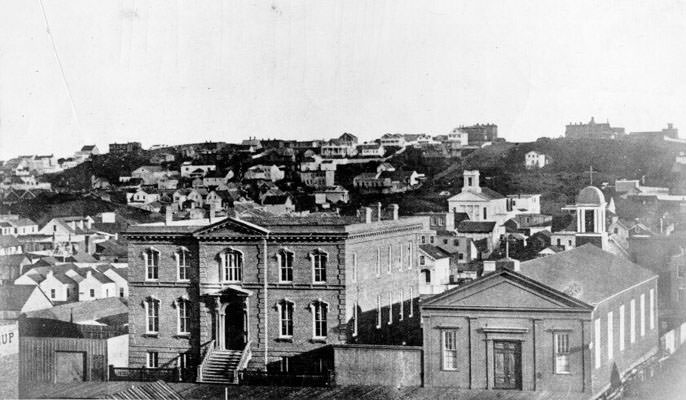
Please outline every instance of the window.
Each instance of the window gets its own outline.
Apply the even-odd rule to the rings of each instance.
[[[619,308],[619,351],[623,351],[625,347],[625,307],[622,303]]]
[[[51,292],[51,298],[54,299],[56,295],[56,291],[55,289],[51,289],[50,294]]]
[[[232,250],[225,250],[221,255],[222,276],[222,280],[228,282],[238,282],[242,280],[242,253],[238,251]]]
[[[485,206],[483,209],[483,219],[486,220],[487,220],[488,216],[487,212],[487,208]]]
[[[593,342],[595,357],[595,367],[596,369],[600,368],[601,364],[601,323],[600,319],[594,319],[594,337]]]
[[[392,271],[392,247],[390,244],[388,247],[387,272],[388,273],[390,274]]]
[[[159,253],[156,249],[149,248],[144,251],[144,257],[146,268],[146,280],[158,280],[159,258]]]
[[[448,244],[448,239],[443,239],[443,244],[446,245]]]
[[[629,304],[629,340],[632,344],[636,341],[636,299],[631,299],[631,302]]]
[[[401,243],[398,247],[399,247],[398,263],[399,269],[400,270],[402,270],[404,261],[403,247]]]
[[[150,334],[154,334],[158,333],[159,329],[159,301],[155,299],[149,299],[145,301],[146,315],[146,333]]]
[[[158,368],[158,352],[148,352],[147,355],[147,360],[146,367],[149,368]]]
[[[643,336],[645,335],[645,295],[641,293],[640,298],[640,313],[639,317],[640,323],[640,335]]]
[[[388,303],[389,307],[388,318],[388,324],[391,325],[393,321],[392,314],[393,316],[392,299],[392,292],[389,291],[388,294]]]
[[[71,295],[71,291],[70,288],[67,288],[66,291],[66,295],[68,299]]]
[[[105,289],[105,297],[109,297],[109,289]]]
[[[190,313],[190,309],[191,305],[189,301],[184,299],[178,300],[177,307],[178,319],[177,332],[180,334],[186,334],[190,333],[190,320],[191,322]]]
[[[280,250],[277,255],[280,273],[280,282],[293,282],[293,267],[294,253],[287,250]]]
[[[426,269],[424,270],[421,271],[421,272],[424,277],[424,281],[426,284],[430,284],[431,282],[431,274],[430,270]]]
[[[380,250],[381,249],[377,248],[376,255],[376,273],[377,277],[380,276],[381,272],[381,259]]]
[[[654,308],[655,304],[654,293],[654,289],[651,288],[649,292],[649,320],[650,328],[651,330],[655,329],[655,321]]]
[[[95,297],[95,291],[94,289],[90,289],[89,292],[89,294],[91,298]]]
[[[355,301],[353,312],[353,321],[354,319],[353,331],[352,336],[355,337],[358,335],[358,310],[359,304]]]
[[[410,287],[409,290],[409,307],[410,307],[408,316],[411,317],[413,317],[413,304],[414,306],[413,299],[413,287]]]
[[[404,318],[404,289],[400,289],[399,299],[400,309],[399,316],[399,320],[403,320]]]
[[[424,244],[426,244],[426,238],[423,234],[421,238],[421,243]]]
[[[464,254],[462,253],[458,253],[458,260],[463,260],[464,258]]]
[[[294,303],[288,300],[282,300],[277,306],[279,313],[280,325],[280,337],[285,338],[291,338],[293,335],[293,325]]]
[[[412,241],[408,242],[407,253],[407,261],[408,269],[411,269],[412,267],[413,260],[412,257],[413,250],[412,249]]]
[[[179,369],[183,371],[184,370],[188,367],[188,353],[179,353],[178,356],[177,361],[177,365]]]
[[[421,255],[423,256],[420,256],[420,265],[425,265],[425,256]]]
[[[189,268],[190,270],[189,264],[190,252],[186,249],[180,249],[176,254],[177,261],[178,279],[182,281],[189,280]]]
[[[613,332],[613,313],[611,310],[607,315],[607,344],[608,360],[614,359],[613,358],[613,349],[614,345],[613,341],[614,337]]]
[[[327,254],[321,251],[317,250],[311,254],[311,258],[313,271],[313,283],[326,283],[326,272]]]
[[[358,268],[357,267],[357,254],[353,252],[352,257],[353,270],[352,273],[352,281],[355,282],[357,281]]]
[[[457,330],[443,330],[443,338],[442,339],[443,343],[442,347],[443,359],[443,370],[457,370]]]
[[[453,241],[454,246],[458,246],[460,245],[459,240],[460,239],[454,239],[454,243]]]
[[[324,302],[320,300],[315,302],[312,304],[313,320],[313,334],[314,338],[319,339],[326,338],[327,334],[327,309],[328,305]]]
[[[557,238],[557,242],[556,240],[557,246],[561,246],[561,239],[559,238]]]
[[[565,332],[558,332],[554,334],[554,372],[557,374],[566,374],[570,373],[569,356],[570,351],[569,340],[569,334]]]
[[[434,236],[431,236],[430,239],[430,244],[434,244],[434,238],[435,240]]]
[[[377,322],[376,327],[377,329],[381,328],[382,321],[381,304],[381,295],[377,295]]]
[[[289,370],[289,357],[281,357],[280,364],[280,371],[283,372],[288,372]]]
[[[119,291],[120,297],[124,297],[125,294],[124,289],[122,286]]]

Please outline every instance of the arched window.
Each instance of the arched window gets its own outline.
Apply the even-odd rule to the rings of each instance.
[[[242,280],[242,276],[243,254],[239,251],[231,249],[228,249],[222,253],[220,257],[221,275],[222,280],[226,282],[239,282]]]
[[[178,321],[177,326],[177,334],[190,334],[191,312],[191,304],[189,300],[184,298],[180,298],[176,303],[177,307],[177,317]]]
[[[186,248],[182,247],[176,252],[177,268],[177,278],[181,281],[185,281],[190,279],[189,275],[190,265],[190,251]]]
[[[284,338],[292,338],[293,334],[294,303],[288,299],[284,299],[277,304],[277,308],[279,315],[279,337]]]
[[[326,283],[326,270],[328,254],[320,250],[316,250],[310,254],[312,264],[313,282],[316,283]]]
[[[321,300],[317,300],[311,304],[311,308],[313,319],[313,338],[318,339],[325,339],[327,335],[327,324],[328,304]]]
[[[159,271],[159,258],[160,252],[153,248],[148,248],[143,251],[143,256],[146,268],[146,280],[157,280],[159,277],[158,273]]]
[[[426,284],[430,284],[431,282],[431,274],[430,270],[426,269],[425,269],[421,271],[421,272],[424,277],[424,281]]]
[[[149,297],[144,301],[144,305],[146,313],[146,334],[157,334],[159,331],[159,300],[153,297]]]
[[[279,267],[280,275],[280,282],[293,282],[293,267],[294,253],[290,251],[285,249],[281,249],[277,254],[278,263]]]

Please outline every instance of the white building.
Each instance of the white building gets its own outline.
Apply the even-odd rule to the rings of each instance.
[[[428,244],[419,245],[419,261],[420,274],[419,291],[420,295],[429,295],[438,294],[456,286],[450,284],[450,254],[444,250],[436,246]]]
[[[463,174],[464,178],[464,182],[461,192],[453,196],[448,199],[449,211],[457,213],[466,213],[471,221],[494,221],[500,225],[516,214],[512,209],[508,198],[487,187],[480,187],[479,180],[480,174],[478,170],[465,170]]]
[[[528,169],[533,169],[542,168],[550,163],[551,161],[550,157],[542,153],[535,151],[531,151],[525,154],[525,167]]]

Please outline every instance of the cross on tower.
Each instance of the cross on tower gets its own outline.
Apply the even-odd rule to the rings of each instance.
[[[590,184],[592,187],[593,183],[593,173],[595,172],[599,172],[596,170],[594,171],[592,165],[589,167],[589,171],[588,171],[584,173],[588,173],[590,177]]]

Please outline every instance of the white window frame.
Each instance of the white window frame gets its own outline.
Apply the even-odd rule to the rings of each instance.
[[[387,270],[387,274],[391,274],[392,272],[392,245],[389,245],[388,247],[388,251]]]
[[[381,258],[380,249],[381,248],[377,247],[376,252],[376,276],[379,277],[380,277],[381,273]]]
[[[328,253],[320,249],[318,249],[310,253],[311,266],[312,272],[312,280],[313,284],[326,284],[327,280],[327,271],[328,257]],[[323,280],[317,280],[317,270],[323,271]],[[322,265],[322,256],[324,261],[323,266]]]
[[[381,295],[377,295],[377,321],[376,328],[379,329],[381,328],[382,322],[382,312]]]
[[[629,303],[629,340],[632,344],[636,342],[636,299],[632,299]]]
[[[413,265],[413,245],[412,241],[408,241],[408,255],[407,253],[408,261],[408,269],[412,269]]]
[[[623,303],[619,308],[619,350],[622,351],[625,349],[625,306]]]
[[[185,282],[190,280],[189,274],[190,268],[189,262],[190,252],[186,247],[180,247],[175,254],[177,265],[177,280]]]
[[[458,352],[457,345],[458,331],[455,329],[441,329],[441,366],[443,371],[456,371],[458,364]]]
[[[570,333],[567,331],[553,331],[553,356],[554,368],[553,370],[554,374],[571,374],[570,356],[570,347],[569,343]]]
[[[177,335],[190,335],[191,314],[191,303],[188,299],[184,298],[179,298],[176,303],[177,309]]]
[[[159,263],[161,254],[160,251],[152,247],[147,247],[143,252],[144,263],[145,267],[145,281],[159,281]],[[153,254],[157,255],[155,264],[155,258]]]
[[[358,301],[355,301],[353,310],[353,320],[354,320],[352,336],[357,338],[358,332],[358,309],[359,305]]]
[[[238,283],[242,281],[243,273],[243,265],[244,255],[242,251],[231,248],[226,248],[220,255],[220,277],[222,282]],[[234,262],[230,265],[230,261]]]
[[[327,338],[328,330],[328,316],[329,304],[321,299],[318,299],[310,304],[312,315],[312,335],[313,339],[318,340],[324,340]],[[324,326],[323,333],[325,335],[317,335],[318,323],[319,321],[323,321]],[[317,320],[317,313],[318,309],[324,311],[319,313],[322,315],[323,313],[323,319]]]
[[[641,337],[645,336],[646,327],[645,320],[645,294],[642,293],[640,296],[640,313],[639,317],[640,323],[640,335]]]
[[[390,325],[392,325],[393,321],[392,314],[393,316],[393,310],[392,306],[393,302],[392,293],[390,290],[388,293],[388,301],[389,307],[388,320],[387,324]]]
[[[399,315],[399,319],[401,322],[404,318],[404,289],[402,288],[400,289],[399,298],[400,310]]]
[[[399,247],[399,270],[402,271],[404,264],[404,250],[402,244],[400,244]]]
[[[152,297],[147,297],[144,302],[145,312],[145,334],[159,334],[159,318],[160,300]],[[154,321],[153,327],[157,329],[152,330],[150,329],[151,321]],[[151,310],[151,306],[153,307]]]
[[[284,338],[289,339],[293,338],[294,328],[295,303],[289,299],[283,299],[277,303],[277,307],[279,322],[279,338]],[[287,331],[289,327],[291,332],[284,332],[284,321],[289,321],[291,325],[287,325]],[[290,313],[289,318],[284,318],[284,310],[287,314],[290,306]]]
[[[292,283],[294,276],[294,270],[293,266],[295,258],[295,253],[289,249],[283,248],[277,252],[277,258],[279,269],[279,283]],[[287,278],[290,270],[290,279],[289,279],[284,279],[284,271]],[[290,265],[289,262],[289,254],[290,256]]]
[[[608,362],[614,358],[614,327],[613,321],[614,315],[612,311],[607,312],[607,348]]]
[[[409,312],[408,317],[413,317],[414,313],[413,314],[414,309],[413,298],[413,289],[412,285],[409,289]]]
[[[146,354],[146,368],[150,369],[154,369],[159,368],[159,353],[155,351],[148,351]]]

